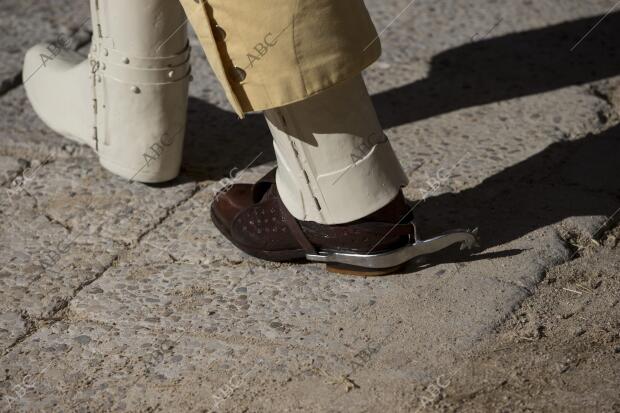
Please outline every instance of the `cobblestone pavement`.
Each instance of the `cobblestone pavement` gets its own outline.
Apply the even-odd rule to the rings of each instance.
[[[34,115],[25,95],[20,73],[24,50],[36,43],[71,35],[73,45],[84,53],[88,46],[87,1],[61,0],[53,2],[0,0],[0,314],[0,411],[407,411],[420,409],[418,386],[453,368],[507,320],[525,299],[535,294],[547,271],[570,261],[575,251],[562,227],[591,238],[620,206],[620,122],[615,89],[620,73],[620,13],[614,0],[477,0],[451,1],[367,0],[383,44],[383,56],[365,75],[382,121],[411,180],[404,193],[418,205],[415,212],[423,236],[456,227],[480,227],[483,250],[468,258],[448,253],[409,265],[402,273],[382,278],[352,278],[328,274],[321,265],[277,265],[246,257],[219,235],[207,213],[213,194],[230,171],[251,165],[242,178],[250,183],[275,164],[269,133],[260,114],[239,122],[227,103],[195,40],[188,131],[182,177],[167,185],[150,186],[123,181],[101,168],[93,152],[54,134]]]

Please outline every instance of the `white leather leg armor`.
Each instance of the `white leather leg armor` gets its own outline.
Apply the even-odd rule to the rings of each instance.
[[[303,101],[264,112],[274,138],[274,145],[278,163],[276,182],[283,203],[296,219],[330,225],[350,222],[364,217],[387,205],[397,194],[401,187],[407,184],[408,180],[389,142],[382,129],[362,78],[359,76]]]
[[[180,169],[185,128],[190,69],[189,60],[189,49],[183,9],[177,1],[163,0],[91,0],[93,36],[91,49],[87,60],[68,50],[40,44],[27,52],[23,73],[25,89],[37,114],[55,131],[78,142],[87,144],[97,151],[102,165],[109,170],[125,178],[145,182],[164,182],[177,176]]]

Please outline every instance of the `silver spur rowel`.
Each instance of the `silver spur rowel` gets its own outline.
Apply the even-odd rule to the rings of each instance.
[[[382,269],[398,267],[408,262],[417,257],[434,253],[456,244],[460,243],[460,250],[470,250],[479,246],[478,241],[478,228],[471,230],[451,230],[429,239],[424,240],[418,239],[417,229],[415,232],[415,239],[409,244],[394,250],[380,253],[367,253],[321,252],[305,255],[308,261],[330,264],[338,264],[371,269]]]

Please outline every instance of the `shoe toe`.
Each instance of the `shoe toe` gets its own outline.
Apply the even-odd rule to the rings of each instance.
[[[238,213],[253,205],[252,189],[252,185],[248,184],[234,184],[230,188],[222,190],[217,193],[211,206],[212,212],[217,219],[229,230],[232,226],[234,220]]]
[[[95,116],[92,108],[93,94],[89,62],[77,53],[43,44],[39,44],[27,50],[22,71],[22,78],[24,89],[32,107],[41,120],[56,132],[78,143],[93,146],[93,126],[95,122]]]

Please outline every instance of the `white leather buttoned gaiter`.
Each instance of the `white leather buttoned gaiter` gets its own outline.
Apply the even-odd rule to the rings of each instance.
[[[283,202],[291,214],[297,219],[331,225],[351,222],[371,214],[389,203],[408,180],[379,122],[362,77],[358,76],[301,102],[266,111],[265,115],[274,139],[274,146],[278,163],[277,178],[277,187]]]

